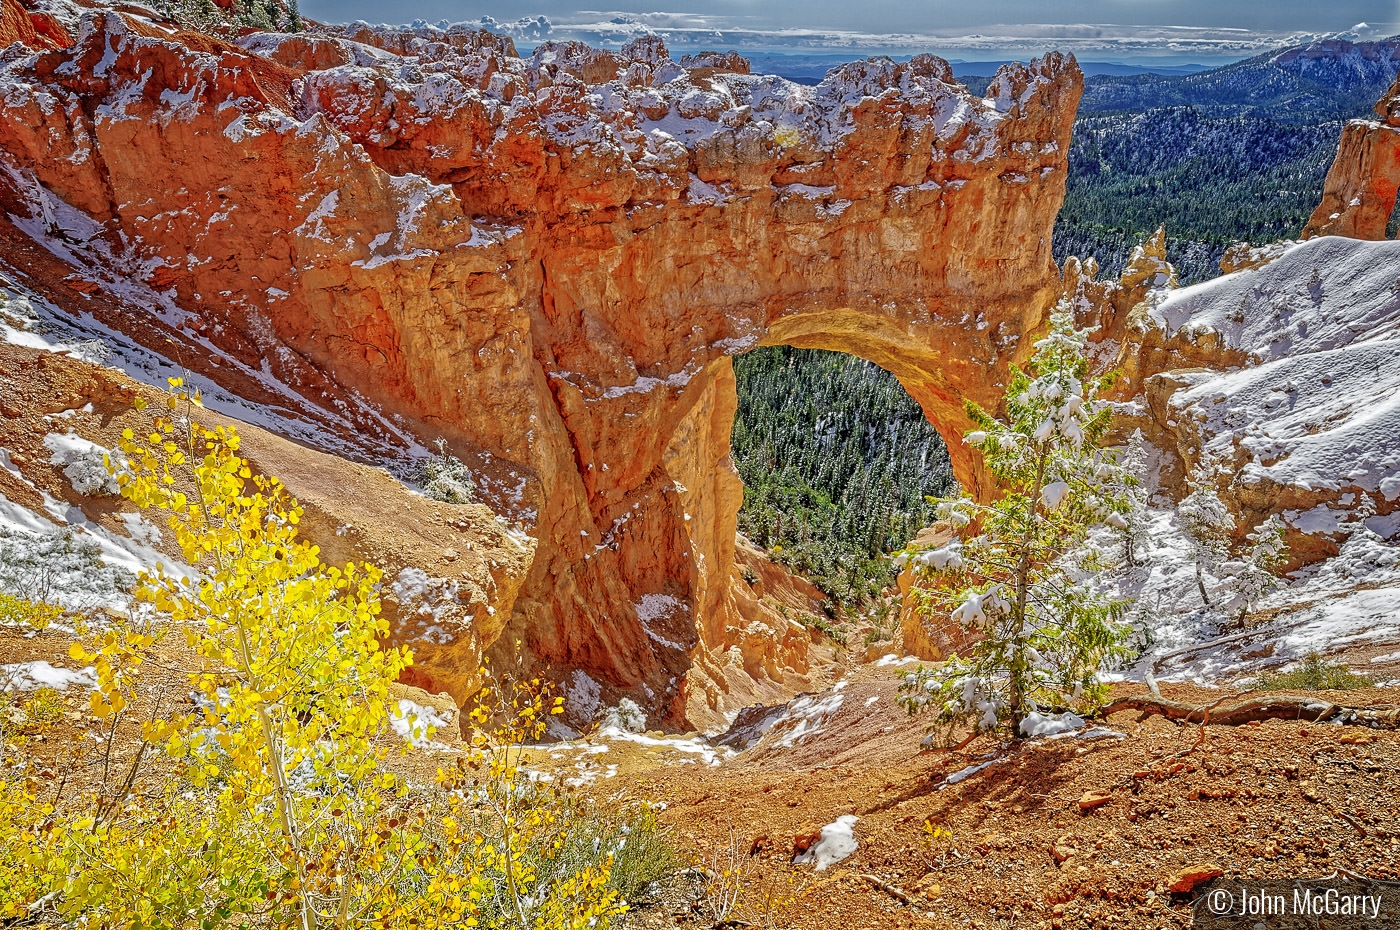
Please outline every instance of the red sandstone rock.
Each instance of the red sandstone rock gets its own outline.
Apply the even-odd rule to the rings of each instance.
[[[680,66],[690,72],[692,79],[700,79],[722,73],[751,74],[750,62],[735,51],[726,52],[705,52],[689,55],[682,55]]]
[[[716,709],[700,679],[732,687],[703,657],[737,649],[762,677],[802,664],[796,641],[769,651],[750,641],[731,579],[740,486],[727,453],[735,403],[730,356],[767,343],[853,352],[893,371],[946,436],[965,429],[964,398],[995,406],[1008,365],[1031,352],[1028,339],[1061,289],[1049,248],[1081,77],[1071,57],[1002,68],[983,99],[970,96],[939,58],[848,63],[812,89],[743,73],[738,62],[715,59],[689,73],[650,38],[614,54],[550,42],[522,60],[508,39],[469,30],[386,32],[356,25],[329,38],[245,36],[242,48],[200,35],[170,35],[110,11],[86,16],[73,48],[12,62],[1,71],[0,147],[20,186],[0,195],[63,217],[61,253],[113,277],[138,266],[220,351],[320,406],[348,394],[422,440],[441,438],[479,470],[489,504],[539,540],[504,642],[522,639],[538,662],[584,670],[605,686],[605,701],[630,692],[658,718]],[[950,441],[956,474],[973,494],[988,492],[971,454]],[[431,662],[475,662],[474,654],[438,647]],[[23,227],[43,240],[52,230],[37,209]],[[124,326],[139,334],[151,325],[135,306]],[[503,616],[479,631],[481,643],[502,635]]]
[[[1111,791],[1100,789],[1093,789],[1086,792],[1078,801],[1078,807],[1081,812],[1087,813],[1110,802],[1113,796]]]
[[[1182,869],[1173,874],[1167,882],[1167,889],[1173,893],[1188,893],[1192,891],[1199,885],[1224,874],[1222,869],[1213,864],[1196,864]]]

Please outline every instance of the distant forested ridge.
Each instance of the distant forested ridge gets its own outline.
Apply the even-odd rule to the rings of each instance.
[[[1348,119],[1366,116],[1400,70],[1400,38],[1368,43],[1333,39],[1268,54],[1190,76],[1096,76],[1088,78],[1071,146],[1067,198],[1054,230],[1055,258],[1094,256],[1106,273],[1117,275],[1132,247],[1164,223],[1168,234],[1168,255],[1185,284],[1216,277],[1220,256],[1234,240],[1258,244],[1297,236],[1317,203],[1344,124]]]
[[[1232,242],[1243,240],[1259,244],[1297,236],[1317,203],[1345,121],[1333,118],[1314,124],[1296,124],[1255,116],[1211,117],[1194,107],[1173,107],[1136,114],[1080,117],[1070,150],[1067,198],[1055,225],[1054,255],[1061,264],[1066,256],[1094,257],[1107,273],[1117,275],[1132,248],[1164,223],[1168,233],[1168,255],[1185,284],[1218,276],[1220,256]]]
[[[1354,42],[1343,39],[1327,39],[1274,52],[1189,75],[1098,75],[1088,78],[1080,107],[1080,116],[1141,112],[1165,107],[1192,106],[1211,116],[1253,116],[1298,123],[1313,123],[1321,119],[1350,117],[1366,113],[1394,79],[1400,67],[1400,37],[1378,41]]]
[[[893,375],[868,362],[840,353],[778,347],[758,349],[735,360],[739,405],[732,438],[733,459],[747,488],[739,518],[742,533],[850,607],[891,583],[893,573],[884,553],[903,544],[932,519],[925,495],[946,495],[955,486],[946,449],[938,434]]]

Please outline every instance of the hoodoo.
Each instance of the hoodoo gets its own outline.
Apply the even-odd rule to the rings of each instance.
[[[1380,120],[1356,119],[1344,128],[1336,157],[1326,179],[1322,199],[1309,221],[1302,236],[1334,235],[1371,240],[1383,240],[1400,191],[1400,77],[1374,107]]]
[[[659,38],[639,38],[618,53],[548,42],[523,59],[506,38],[472,30],[426,33],[360,28],[316,35],[253,34],[233,45],[126,13],[87,13],[71,46],[6,61],[0,123],[5,211],[70,267],[72,291],[139,278],[110,324],[145,342],[186,341],[192,364],[216,381],[235,374],[201,360],[213,349],[242,362],[268,392],[343,430],[361,457],[390,456],[440,438],[478,473],[484,502],[539,541],[511,618],[479,616],[476,647],[520,639],[538,662],[582,670],[609,689],[642,700],[653,718],[678,721],[738,705],[704,657],[743,638],[731,584],[740,485],[728,459],[735,395],[730,357],[759,345],[781,344],[852,352],[893,372],[945,436],[960,435],[964,398],[994,405],[1008,365],[1029,355],[1028,339],[1061,289],[1050,246],[1082,78],[1072,56],[1002,67],[983,98],[967,92],[940,58],[874,59],[837,67],[815,88],[752,74],[736,55],[671,57]],[[974,493],[986,489],[969,453],[950,443],[957,476]],[[437,649],[421,671],[454,661],[452,649]]]

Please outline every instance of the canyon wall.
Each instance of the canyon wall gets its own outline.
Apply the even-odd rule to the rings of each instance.
[[[251,34],[235,46],[132,13],[86,13],[69,48],[7,58],[0,71],[4,201],[19,227],[72,266],[75,291],[135,280],[155,304],[132,302],[113,323],[137,339],[184,339],[193,355],[229,358],[210,378],[243,377],[348,426],[360,448],[403,456],[439,437],[475,469],[483,501],[538,541],[510,620],[492,621],[499,654],[521,642],[533,661],[586,672],[610,698],[630,693],[660,722],[698,721],[748,702],[706,660],[744,641],[746,621],[733,589],[735,518],[742,491],[727,454],[735,401],[731,357],[759,345],[781,344],[852,352],[893,372],[947,437],[959,481],[980,495],[988,486],[960,442],[965,398],[994,407],[1009,363],[1022,360],[1060,285],[1049,247],[1082,77],[1071,56],[1000,69],[983,99],[969,94],[940,58],[844,64],[814,88],[750,74],[735,55],[670,56],[659,38],[640,38],[618,53],[549,42],[522,59],[507,38],[470,30],[396,32],[357,27],[316,35]],[[796,642],[755,664],[801,663]]]

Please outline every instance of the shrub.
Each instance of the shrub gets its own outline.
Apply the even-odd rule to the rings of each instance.
[[[609,857],[610,863],[607,885],[618,901],[633,902],[645,898],[659,882],[678,872],[685,864],[657,819],[655,809],[644,801],[606,810],[574,795],[555,792],[567,829],[561,833],[556,868],[582,870],[597,862],[600,856]],[[548,790],[537,784],[535,790]]]
[[[50,463],[60,466],[75,492],[83,496],[117,495],[121,486],[112,470],[109,450],[69,432],[65,434],[51,433],[45,437],[45,444],[53,453]]]
[[[473,500],[475,486],[467,466],[454,456],[447,452],[445,442],[440,439],[436,445],[438,453],[418,463],[414,478],[422,487],[423,494],[431,499],[451,504],[466,504]]]
[[[1260,675],[1254,686],[1255,691],[1310,690],[1348,690],[1373,687],[1376,683],[1368,676],[1353,672],[1345,665],[1328,661],[1317,653],[1311,653],[1297,667],[1284,671],[1271,671]]]
[[[66,527],[46,533],[32,533],[21,530],[10,531],[0,528],[0,590],[32,605],[61,603],[71,608],[83,610],[130,590],[135,580],[131,573],[120,567],[109,566],[102,560],[100,546],[89,537]],[[8,610],[21,610],[11,604]],[[7,609],[0,602],[0,611]]]
[[[22,626],[37,630],[45,629],[62,615],[62,609],[50,604],[30,600],[12,595],[0,590],[0,626]]]
[[[646,895],[660,882],[679,872],[687,864],[680,856],[657,819],[655,809],[644,803],[638,806],[624,809],[610,818],[601,819],[605,829],[602,839],[604,847],[611,849],[613,858],[610,885],[626,901],[634,901]]]
[[[628,698],[622,698],[617,706],[606,708],[599,719],[599,725],[604,728],[615,728],[624,732],[639,733],[646,731],[646,714],[635,701]]]
[[[774,128],[773,135],[774,144],[783,148],[798,146],[803,140],[802,130],[798,127],[790,125],[781,125]]]

